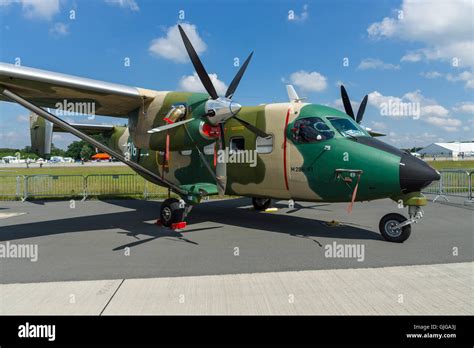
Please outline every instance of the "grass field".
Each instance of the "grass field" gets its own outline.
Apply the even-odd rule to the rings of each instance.
[[[133,174],[134,172],[132,169],[126,166],[119,165],[117,166],[96,166],[98,167],[90,166],[59,167],[27,168],[12,168],[4,167],[0,168],[0,175],[38,175],[42,174],[61,175],[79,175],[102,174]]]
[[[434,168],[439,170],[442,169],[448,168],[453,169],[451,168],[462,169],[473,169],[474,167],[474,160],[464,160],[462,161],[427,161],[428,164]]]

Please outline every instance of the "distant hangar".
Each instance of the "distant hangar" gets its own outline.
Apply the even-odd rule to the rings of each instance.
[[[456,157],[464,155],[465,156],[474,156],[474,141],[467,142],[460,142],[438,143],[433,143],[418,151],[418,153],[422,155],[433,156],[438,156],[447,157],[449,156]]]

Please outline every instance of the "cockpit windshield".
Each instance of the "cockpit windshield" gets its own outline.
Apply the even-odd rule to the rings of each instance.
[[[366,136],[366,133],[362,130],[352,121],[346,118],[336,117],[327,117],[327,119],[331,122],[332,126],[344,136],[348,137],[365,136]]]
[[[291,130],[293,140],[299,143],[311,143],[330,139],[334,137],[334,132],[330,128],[321,118],[317,117],[309,117],[296,120]]]

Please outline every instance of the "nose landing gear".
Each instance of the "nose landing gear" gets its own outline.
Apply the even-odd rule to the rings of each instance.
[[[409,219],[402,215],[401,214],[393,213],[385,215],[380,221],[379,225],[379,229],[384,239],[391,242],[401,243],[408,239],[411,233],[411,225],[418,222],[423,216],[423,209],[419,206],[409,206],[408,209],[409,215]]]

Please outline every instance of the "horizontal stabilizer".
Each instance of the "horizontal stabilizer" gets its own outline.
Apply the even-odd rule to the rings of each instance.
[[[70,123],[70,125],[79,130],[87,134],[97,134],[102,133],[113,132],[115,126],[111,125],[88,124],[80,124]],[[53,127],[53,132],[68,132],[55,125]]]

